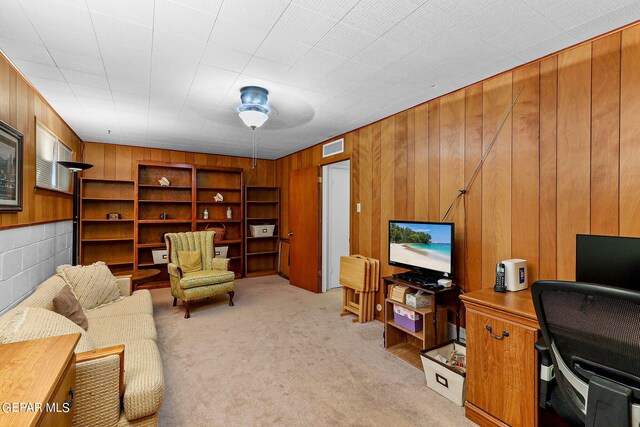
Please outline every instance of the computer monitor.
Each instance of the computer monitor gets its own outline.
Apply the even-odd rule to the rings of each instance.
[[[600,284],[640,291],[640,238],[578,234],[576,238],[576,281]]]
[[[454,224],[445,222],[426,222],[391,220],[389,224],[389,265],[410,269],[417,273],[434,278],[453,277],[454,257]]]

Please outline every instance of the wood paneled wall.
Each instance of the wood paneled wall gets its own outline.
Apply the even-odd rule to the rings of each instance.
[[[388,219],[439,220],[469,178],[513,100],[522,87],[522,92],[466,198],[466,203],[458,202],[447,219],[456,222],[456,281],[468,291],[494,286],[495,263],[508,257],[528,259],[530,279],[573,279],[575,267],[575,234],[582,233],[640,236],[640,25],[635,25],[491,78],[345,134],[346,157],[352,160],[352,214],[351,251],[382,260],[382,275],[394,272],[387,262]],[[292,169],[322,165],[321,144],[277,160],[277,182],[282,188],[283,203],[281,236],[288,234],[288,175]],[[356,202],[361,202],[362,213],[355,213]]]
[[[36,119],[53,131],[74,153],[74,159],[80,159],[81,141],[44,99],[23,77],[0,52],[0,119],[21,132],[24,136],[23,149],[23,211],[16,213],[0,213],[0,227],[10,227],[42,222],[71,219],[72,215],[72,200],[70,195],[35,188],[35,123]]]
[[[159,161],[214,166],[235,167],[244,168],[244,185],[259,185],[270,186],[275,185],[275,160],[259,160],[256,170],[251,168],[251,158],[237,157],[150,148],[89,142],[84,142],[84,161],[95,165],[84,172],[84,177],[107,179],[134,180],[136,176],[136,166],[138,160]]]

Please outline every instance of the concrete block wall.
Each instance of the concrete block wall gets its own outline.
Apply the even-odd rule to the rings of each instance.
[[[42,224],[9,229],[0,231],[0,315],[10,309],[32,293],[36,287],[54,273],[57,266],[71,263],[72,231],[72,221],[61,221],[52,223]]]

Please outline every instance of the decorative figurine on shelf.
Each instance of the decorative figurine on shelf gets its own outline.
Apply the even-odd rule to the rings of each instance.
[[[203,219],[208,220],[209,218],[209,212],[207,208],[205,208],[203,212]]]
[[[121,219],[121,214],[119,213],[107,213],[106,216],[107,219],[110,220],[117,220]]]
[[[163,177],[158,181],[161,187],[162,186],[169,186],[170,184],[169,180],[165,177]]]
[[[168,214],[166,212],[162,212],[160,216],[160,219],[165,220],[169,219],[168,218]]]
[[[232,211],[231,207],[230,206],[227,208],[226,215],[227,219],[232,219],[233,214]]]
[[[217,202],[222,202],[224,200],[223,196],[219,193],[217,193],[214,197],[214,201]]]

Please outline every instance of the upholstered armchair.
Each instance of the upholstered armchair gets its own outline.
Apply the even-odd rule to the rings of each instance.
[[[165,234],[168,258],[168,272],[170,276],[171,291],[174,298],[172,306],[176,306],[177,299],[181,299],[186,310],[184,318],[190,318],[189,302],[195,300],[227,293],[229,294],[229,305],[233,307],[234,285],[235,272],[228,270],[229,258],[214,258],[214,231],[199,231],[197,232],[171,233]],[[201,251],[201,269],[197,271],[185,272],[180,263],[179,251]]]

